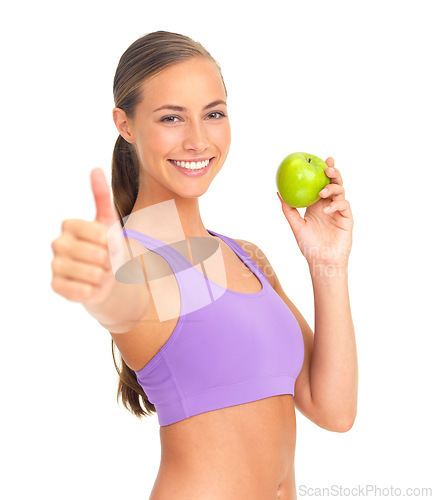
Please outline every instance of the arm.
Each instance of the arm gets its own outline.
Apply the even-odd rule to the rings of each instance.
[[[354,331],[350,310],[347,282],[347,270],[335,279],[324,279],[316,272],[312,275],[315,305],[315,335],[299,311],[286,295],[274,270],[262,250],[251,242],[240,240],[236,240],[267,276],[274,289],[290,309],[300,325],[304,342],[304,363],[296,381],[294,401],[296,407],[304,416],[324,429],[336,432],[345,432],[352,427],[356,414],[358,377],[357,376],[357,361]]]
[[[310,375],[310,382],[312,398],[312,403],[329,422],[335,421],[340,423],[344,430],[349,430],[353,425],[357,410],[358,368],[355,334],[350,307],[348,285],[348,271],[346,266],[342,267],[328,268],[326,273],[317,272],[310,265],[310,270],[314,294],[315,314],[315,324],[314,347],[311,358]]]

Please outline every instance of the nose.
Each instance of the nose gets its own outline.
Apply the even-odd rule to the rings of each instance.
[[[200,152],[204,150],[209,147],[209,142],[204,124],[200,121],[191,121],[186,128],[184,143],[184,149]]]

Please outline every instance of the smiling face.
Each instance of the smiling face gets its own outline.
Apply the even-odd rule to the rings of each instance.
[[[224,163],[230,147],[231,133],[227,111],[225,90],[218,68],[214,62],[204,57],[198,56],[169,67],[142,84],[142,100],[137,106],[134,121],[128,120],[128,134],[122,134],[126,140],[134,144],[140,163],[140,195],[149,202],[175,196],[189,198],[201,196],[206,191]],[[198,167],[198,170],[188,170],[188,166]]]

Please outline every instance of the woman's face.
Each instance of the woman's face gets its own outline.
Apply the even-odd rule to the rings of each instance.
[[[170,67],[145,82],[142,86],[142,102],[137,106],[135,118],[131,124],[130,131],[140,163],[140,188],[155,196],[167,194],[167,190],[184,198],[197,197],[204,193],[221,168],[228,154],[231,138],[230,124],[227,112],[225,91],[218,68],[211,60],[198,56]],[[196,166],[207,165],[199,175],[185,175],[193,171],[173,165],[173,160],[179,162],[206,162]]]

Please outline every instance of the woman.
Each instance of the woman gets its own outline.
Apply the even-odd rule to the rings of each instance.
[[[204,228],[197,199],[205,193],[225,162],[230,146],[230,128],[227,110],[227,93],[219,65],[199,43],[176,33],[160,31],[148,34],[134,42],[121,57],[114,80],[114,121],[119,134],[112,157],[112,189],[117,215],[111,207],[109,189],[100,170],[92,170],[92,185],[97,207],[96,221],[64,220],[62,235],[53,242],[53,287],[56,292],[81,303],[110,333],[122,357],[118,394],[127,408],[138,417],[157,411],[160,425],[161,464],[150,499],[268,500],[296,498],[294,459],[296,435],[295,408],[322,428],[337,432],[349,431],[355,419],[357,402],[357,355],[348,294],[347,269],[352,237],[353,219],[340,174],[333,166],[335,161],[328,157],[326,174],[332,179],[321,199],[306,209],[305,220],[282,200],[282,210],[310,267],[315,299],[315,334],[286,294],[266,257],[254,243],[225,236]],[[118,221],[117,213],[125,224],[123,234],[128,245],[140,256],[144,281],[115,280],[108,255],[107,229]],[[202,274],[204,254],[220,256],[225,272],[221,274],[214,258],[212,281]],[[180,227],[186,246],[174,245],[176,238],[164,236],[161,221],[171,230]],[[171,217],[161,217],[168,206]]]

